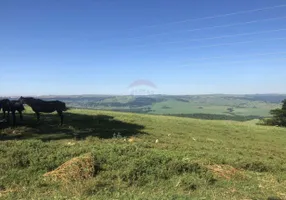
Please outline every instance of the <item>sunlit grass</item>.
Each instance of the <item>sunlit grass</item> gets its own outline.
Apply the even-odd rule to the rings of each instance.
[[[27,107],[24,116],[25,121],[15,128],[8,128],[0,130],[1,137],[0,146],[0,197],[7,199],[137,199],[265,199],[271,196],[286,198],[286,146],[286,129],[275,127],[258,126],[253,123],[225,121],[212,121],[182,118],[115,112],[74,109],[66,113],[64,126],[59,126],[59,118],[55,115],[44,115],[38,125],[35,117]],[[100,170],[93,177],[68,183],[50,181],[45,179],[43,175],[47,172],[54,170],[68,160],[91,152],[93,162]]]

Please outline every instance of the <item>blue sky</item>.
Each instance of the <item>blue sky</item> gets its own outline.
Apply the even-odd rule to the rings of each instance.
[[[156,92],[167,94],[191,94],[224,93],[240,94],[251,93],[286,93],[286,2],[282,0],[270,0],[233,1],[219,0],[215,1],[199,0],[180,0],[176,1],[156,0],[135,1],[131,0],[87,0],[83,1],[69,0],[32,0],[10,0],[0,2],[0,95],[36,95],[59,94],[129,94],[128,86],[134,81],[144,79],[152,82],[158,87]]]

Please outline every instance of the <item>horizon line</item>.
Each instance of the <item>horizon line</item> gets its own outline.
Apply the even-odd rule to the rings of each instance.
[[[60,96],[98,96],[153,96],[157,95],[174,96],[193,96],[212,95],[286,95],[286,93],[212,93],[194,94],[166,94],[162,93],[154,94],[132,94],[97,94],[93,93],[95,94],[57,94],[39,95],[0,95],[0,97],[18,97],[22,96],[41,97],[47,97],[51,96],[55,97]]]

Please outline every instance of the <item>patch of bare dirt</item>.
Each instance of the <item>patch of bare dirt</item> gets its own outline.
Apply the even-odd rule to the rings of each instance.
[[[229,180],[234,177],[239,177],[244,178],[244,175],[242,170],[239,170],[229,165],[208,165],[207,168],[213,172],[216,175],[222,178],[228,179]]]

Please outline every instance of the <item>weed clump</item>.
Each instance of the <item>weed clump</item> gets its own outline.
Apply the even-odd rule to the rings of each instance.
[[[248,162],[239,164],[241,165],[239,166],[243,169],[256,172],[268,172],[273,170],[271,166],[269,166],[264,163],[260,161],[250,161]]]

